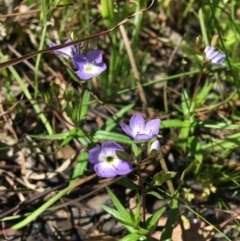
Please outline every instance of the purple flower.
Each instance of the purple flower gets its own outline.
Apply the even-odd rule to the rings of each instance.
[[[136,141],[147,141],[151,139],[157,135],[159,131],[160,121],[160,119],[155,119],[148,121],[150,122],[145,123],[145,121],[142,116],[138,114],[134,114],[131,118],[130,121],[130,125],[128,126],[124,124],[121,124],[121,126],[124,132],[131,137]]]
[[[68,57],[72,58],[77,52],[77,47],[73,45],[65,47],[64,47],[60,49],[56,50],[54,50],[54,53],[60,55],[64,57]],[[49,44],[49,47],[53,47],[57,46],[57,44],[52,42],[52,43]],[[66,43],[73,42],[71,41],[73,40],[69,39],[64,43]]]
[[[118,175],[123,175],[127,174],[132,171],[132,167],[129,163],[122,160],[116,155],[116,151],[124,151],[124,149],[120,145],[115,142],[109,142],[102,143],[101,147],[96,147],[92,148],[89,152],[89,162],[93,164],[94,164],[94,169],[98,176],[103,177],[109,178],[114,177]]]
[[[226,57],[226,55],[219,52],[214,49],[214,47],[208,46],[206,46],[204,51],[206,60],[212,60],[209,63],[214,66],[222,67],[223,66],[223,62]]]
[[[99,75],[104,71],[107,69],[106,64],[102,62],[102,55],[100,50],[99,50],[93,49],[95,50],[90,50],[85,56],[81,54],[76,54],[78,55],[73,56],[73,60],[74,64],[78,70],[77,72],[76,72],[79,78],[83,80],[87,80],[95,76]]]

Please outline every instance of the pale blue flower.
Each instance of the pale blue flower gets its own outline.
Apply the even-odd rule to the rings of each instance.
[[[222,67],[223,66],[223,62],[226,57],[226,55],[219,52],[214,49],[214,47],[208,46],[206,46],[204,51],[206,59],[206,60],[210,60],[209,64],[213,65],[211,66],[215,66]]]
[[[160,119],[153,119],[146,123],[145,122],[144,118],[140,115],[139,114],[135,114],[131,117],[129,126],[128,126],[125,124],[121,124],[121,126],[124,132],[131,137],[136,141],[147,141],[158,135],[160,124]]]
[[[113,142],[109,141],[104,143],[100,146],[92,148],[89,152],[89,162],[93,164],[94,164],[94,169],[98,176],[103,177],[110,178],[114,177],[118,175],[125,175],[132,171],[132,169],[133,169],[129,163],[122,160],[117,156],[116,151],[124,151],[124,150],[121,145],[120,145],[115,142]]]
[[[90,50],[85,56],[81,54],[76,54],[78,55],[73,56],[73,60],[74,64],[78,70],[76,73],[80,79],[85,80],[87,80],[91,78],[99,75],[104,71],[105,71],[107,67],[105,63],[102,62],[102,54],[100,50],[94,49],[95,50]]]
[[[64,57],[67,57],[72,58],[76,53],[77,55],[77,47],[73,45],[65,47],[64,47],[60,49],[56,50],[54,50],[54,53],[60,55]],[[49,47],[53,47],[57,46],[57,44],[52,42],[52,43],[49,44]],[[73,40],[69,39],[64,43],[68,43],[73,42],[71,41]]]

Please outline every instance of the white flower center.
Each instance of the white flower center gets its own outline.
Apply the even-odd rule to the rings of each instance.
[[[93,74],[97,72],[97,66],[94,65],[94,63],[89,63],[83,66],[83,67],[86,72],[91,73]]]

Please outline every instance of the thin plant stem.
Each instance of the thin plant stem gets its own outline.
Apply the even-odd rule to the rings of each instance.
[[[205,74],[207,72],[204,72],[204,70],[206,66],[207,63],[203,63],[203,64],[197,78],[197,80],[195,84],[193,95],[192,95],[190,104],[189,108],[191,112],[192,106],[192,104],[196,96],[199,85],[202,78]]]
[[[204,69],[204,65],[201,69],[200,73],[198,75],[197,80],[195,85],[194,90],[192,97],[192,101],[191,102],[193,101],[196,95],[198,87],[202,78],[204,75],[205,74],[203,70]]]
[[[142,194],[142,203],[143,219],[143,228],[145,228],[146,220],[146,210],[145,212],[146,206],[146,200],[145,189],[144,187],[142,178],[141,173],[141,164],[140,166],[139,162],[137,162],[137,171],[139,179],[139,186],[141,190]]]
[[[183,239],[184,241],[188,241],[189,240],[184,228],[183,222],[181,218],[181,216],[179,216],[178,219],[180,225],[182,230],[183,235]],[[160,157],[160,164],[163,170],[167,173],[168,171],[168,169],[164,158],[161,152]],[[167,185],[170,192],[172,196],[174,196],[175,190],[171,179],[167,181]]]

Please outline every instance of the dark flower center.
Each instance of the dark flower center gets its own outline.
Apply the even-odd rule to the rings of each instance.
[[[110,163],[111,162],[115,159],[111,156],[107,156],[106,161]]]

